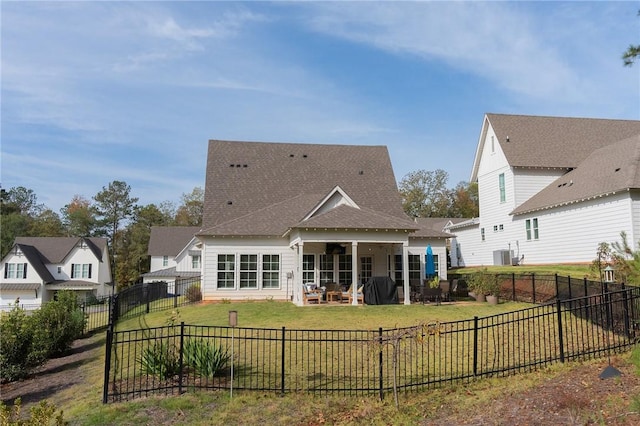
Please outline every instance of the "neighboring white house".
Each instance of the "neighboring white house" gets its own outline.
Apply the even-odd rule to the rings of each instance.
[[[162,281],[169,283],[168,293],[174,293],[174,286],[176,279],[198,277],[202,274],[201,243],[196,239],[195,234],[200,231],[201,227],[171,226],[163,227],[155,226],[151,228],[148,252],[150,259],[150,271],[142,275],[144,283]]]
[[[446,231],[456,235],[451,244],[452,266],[468,266],[525,263],[536,264],[561,263],[587,263],[594,260],[599,243],[620,241],[620,232],[625,231],[631,243],[640,239],[640,121],[487,114],[484,118],[470,181],[478,183],[480,217],[446,226]]]
[[[102,296],[110,294],[112,289],[110,262],[106,238],[48,237],[18,237],[9,253],[3,258],[0,273],[0,309],[6,310],[18,300],[20,305],[28,309],[34,309],[40,307],[42,303],[52,300],[57,290],[71,290],[77,293],[79,299],[83,300],[91,295]]]
[[[314,283],[320,286],[333,282],[350,286],[353,293],[372,276],[391,276],[409,295],[409,280],[418,282],[425,277],[425,252],[428,245],[432,247],[440,277],[446,279],[446,246],[448,234],[411,219],[404,213],[387,149],[383,146],[358,146],[220,141],[214,140],[209,142],[204,208],[203,229],[196,235],[202,243],[203,274],[202,291],[204,300],[275,298],[302,304],[302,283]]]

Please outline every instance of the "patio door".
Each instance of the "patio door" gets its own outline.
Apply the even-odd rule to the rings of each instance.
[[[360,283],[363,284],[367,282],[371,278],[372,274],[372,264],[373,264],[371,256],[364,256],[360,258]]]

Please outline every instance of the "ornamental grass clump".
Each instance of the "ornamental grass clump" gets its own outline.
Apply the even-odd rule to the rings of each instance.
[[[174,345],[166,344],[161,341],[156,341],[150,346],[144,349],[140,356],[139,361],[143,373],[158,376],[163,379],[168,379],[178,374],[180,370],[180,366],[179,355]]]
[[[213,377],[220,374],[225,370],[230,359],[229,353],[227,349],[212,342],[201,339],[188,339],[184,342],[183,353],[184,364],[192,368],[198,375],[206,377]]]

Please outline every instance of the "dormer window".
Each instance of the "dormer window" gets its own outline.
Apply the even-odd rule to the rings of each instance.
[[[167,267],[168,265],[168,256],[164,255],[162,261],[162,265],[163,267]]]

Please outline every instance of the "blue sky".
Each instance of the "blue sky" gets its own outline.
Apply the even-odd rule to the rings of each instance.
[[[443,169],[449,173],[449,187],[469,178],[483,117],[486,112],[517,114],[640,119],[640,64],[623,68],[620,56],[629,45],[640,43],[639,2],[92,2],[1,2],[2,85],[1,90],[1,187],[25,186],[35,191],[40,202],[57,212],[77,194],[90,199],[112,180],[126,181],[141,204],[179,201],[181,195],[204,183],[208,139],[379,145],[388,146],[397,181],[411,171]]]

